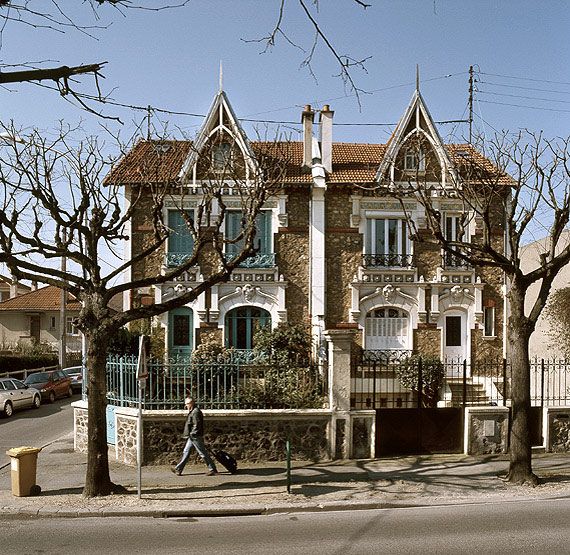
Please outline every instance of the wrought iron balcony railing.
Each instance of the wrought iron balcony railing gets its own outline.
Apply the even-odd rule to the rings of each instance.
[[[471,269],[472,265],[468,262],[460,257],[453,255],[449,253],[445,253],[443,256],[443,262],[444,268],[449,269]]]
[[[412,254],[365,254],[363,257],[363,266],[367,268],[390,267],[412,267],[414,264],[414,258]]]
[[[166,254],[166,263],[167,267],[176,267],[181,265],[191,258],[192,254],[190,253],[184,253],[170,252]]]
[[[276,266],[276,258],[275,253],[257,253],[250,256],[244,260],[239,264],[239,267],[244,268],[270,268]],[[225,257],[229,260],[235,257],[235,254],[227,253]]]

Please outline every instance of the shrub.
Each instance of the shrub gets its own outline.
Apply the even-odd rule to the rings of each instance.
[[[396,367],[396,373],[402,385],[418,394],[420,361],[422,372],[422,405],[425,407],[436,407],[439,399],[439,391],[443,384],[444,376],[444,367],[439,357],[433,356],[425,356],[414,355],[402,360]]]

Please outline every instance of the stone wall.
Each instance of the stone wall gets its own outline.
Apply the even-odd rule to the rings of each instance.
[[[546,409],[545,422],[547,428],[546,439],[546,446],[548,451],[553,452],[570,452],[570,407],[550,407]]]
[[[137,417],[130,415],[116,414],[116,443],[115,448],[117,461],[121,462],[125,464],[134,466],[137,462]]]
[[[508,445],[508,437],[509,407],[467,407],[465,414],[465,428],[464,432],[465,444],[465,453],[471,455],[476,455],[506,453]]]
[[[87,411],[87,404],[80,401],[72,403],[72,407],[74,408],[74,450],[83,453],[87,453],[88,436],[87,431],[88,414]]]
[[[373,458],[375,449],[375,427],[376,411],[361,411],[361,413],[352,413],[352,451],[351,458],[356,459],[362,459]]]

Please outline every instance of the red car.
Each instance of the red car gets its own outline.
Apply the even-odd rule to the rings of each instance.
[[[71,379],[61,370],[53,370],[51,371],[37,372],[29,375],[25,380],[26,384],[40,391],[42,399],[46,399],[50,402],[54,402],[56,398],[63,397],[71,397],[73,393],[71,383]]]

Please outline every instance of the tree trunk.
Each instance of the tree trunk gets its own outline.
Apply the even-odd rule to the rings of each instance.
[[[107,438],[106,411],[106,368],[107,346],[100,333],[87,333],[88,346],[87,355],[88,381],[88,451],[86,480],[83,495],[89,497],[109,495],[114,491],[114,486],[111,481],[109,473]]]
[[[509,329],[508,338],[512,371],[511,398],[512,398],[510,441],[510,463],[507,477],[508,481],[521,484],[526,483],[533,485],[538,484],[538,479],[532,471],[532,454],[530,436],[530,410],[531,406],[530,385],[530,366],[528,345],[530,335],[532,330],[524,314],[524,290],[514,284],[509,294],[511,303],[511,312],[508,323]]]

